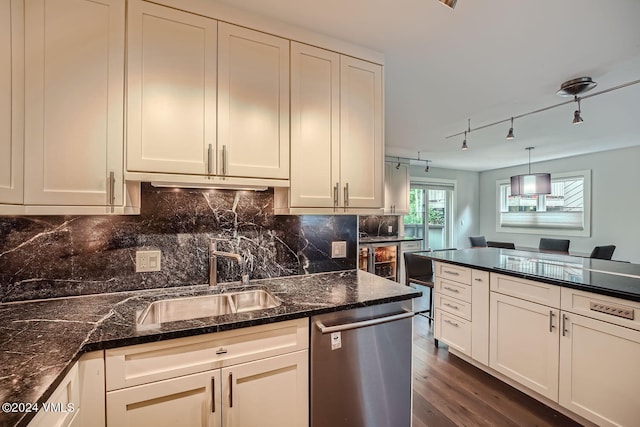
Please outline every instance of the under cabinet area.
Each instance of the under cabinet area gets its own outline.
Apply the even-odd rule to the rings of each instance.
[[[107,426],[132,426],[152,423],[159,426],[188,425],[227,426],[303,426],[308,424],[308,319],[295,320],[211,334],[114,349],[106,352]]]

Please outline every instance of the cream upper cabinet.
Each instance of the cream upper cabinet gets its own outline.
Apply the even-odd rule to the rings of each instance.
[[[341,102],[340,141],[340,168],[342,191],[345,206],[352,208],[379,208],[383,206],[383,99],[382,66],[343,55],[341,59],[341,85],[340,98]]]
[[[288,203],[289,208],[338,208],[346,210],[364,208],[380,209],[383,205],[382,80],[382,66],[321,49],[293,42],[291,65],[291,160],[291,186]]]
[[[127,170],[131,171],[202,175],[216,172],[216,77],[217,21],[197,15],[137,0],[131,0],[129,4],[128,22],[127,143]]]
[[[409,212],[409,194],[410,186],[409,165],[405,163],[395,163],[387,162],[385,165],[385,213],[392,214],[404,214]]]
[[[122,203],[124,74],[125,24],[125,0],[29,0],[25,7],[25,84],[25,170],[24,203],[32,205],[64,205],[103,206]]]
[[[289,40],[241,27],[221,22],[218,28],[218,151],[221,157],[219,174],[227,176],[281,179],[289,179]]]
[[[338,205],[338,192],[340,177],[340,55],[334,52],[298,43],[292,41],[291,52],[291,170],[290,205],[294,207],[316,207],[331,208]]]
[[[19,36],[23,31],[23,3],[19,0],[5,0],[0,3],[0,203],[21,204],[23,200],[23,103],[23,66],[24,60],[23,37]]]

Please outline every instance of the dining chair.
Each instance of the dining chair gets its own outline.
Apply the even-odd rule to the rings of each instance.
[[[487,244],[488,247],[500,248],[509,249],[515,249],[515,244],[510,242],[506,242],[488,241]]]
[[[570,240],[565,239],[540,238],[538,250],[542,251],[546,251],[563,252],[568,253],[569,251]]]
[[[595,246],[593,250],[590,255],[590,258],[600,259],[607,260],[611,260],[613,254],[616,248],[616,245],[606,245],[604,246]]]
[[[485,236],[470,236],[469,238],[471,246],[472,247],[487,247],[487,242]]]
[[[433,264],[432,260],[426,258],[409,252],[404,252],[405,272],[405,283],[408,287],[412,284],[429,288],[429,301],[428,309],[424,310],[419,310],[414,313],[421,314],[428,313],[429,325],[433,319],[433,295],[434,279]]]

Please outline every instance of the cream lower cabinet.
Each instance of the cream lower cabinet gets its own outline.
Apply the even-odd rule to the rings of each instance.
[[[24,204],[30,205],[97,206],[115,206],[123,204],[123,120],[124,98],[125,0],[30,0],[25,2],[24,21],[25,75],[25,155]]]
[[[106,354],[107,389],[107,426],[138,426],[143,425],[166,426],[240,426],[244,427],[273,426],[297,427],[308,425],[308,318],[218,333],[109,350]]]
[[[482,271],[454,265],[435,262],[434,267],[435,279],[434,294],[435,322],[434,337],[439,340],[449,345],[449,347],[486,365],[488,357],[489,287],[489,273]]]
[[[560,386],[559,403],[564,407],[602,426],[637,426],[640,419],[640,318],[640,303],[634,302],[563,288],[560,348]],[[631,312],[633,320],[593,310],[592,303],[598,306]]]
[[[104,355],[101,350],[83,355],[77,363],[70,370],[45,404],[40,405],[38,413],[29,424],[29,427],[105,427],[105,411],[104,388],[105,384],[104,367]]]

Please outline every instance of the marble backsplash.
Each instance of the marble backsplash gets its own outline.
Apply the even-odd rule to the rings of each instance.
[[[356,269],[358,220],[356,216],[320,215],[296,216],[274,216],[273,211],[273,189],[262,192],[243,191],[155,188],[143,182],[141,215],[137,216],[28,216],[0,217],[0,302],[166,287],[207,283],[209,271],[208,244],[210,238],[227,239],[218,243],[218,250],[239,253],[243,259],[242,265],[230,259],[218,258],[218,282],[239,281],[242,274],[247,274],[252,278],[269,278],[311,273]],[[161,250],[161,272],[135,273],[135,251],[148,249]],[[331,259],[331,243],[334,239],[347,241],[347,258]]]
[[[399,234],[399,229],[398,231],[399,224],[398,215],[373,215],[369,216],[359,216],[359,230],[369,236],[395,236]]]

